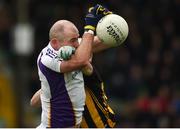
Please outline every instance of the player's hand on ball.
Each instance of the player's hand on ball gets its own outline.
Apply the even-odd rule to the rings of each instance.
[[[71,57],[73,53],[74,55],[75,49],[75,48],[71,46],[64,46],[59,49],[57,54],[58,58],[65,60],[69,60]]]
[[[89,8],[88,13],[86,15],[85,20],[85,24],[86,24],[84,28],[86,29],[84,30],[91,30],[95,31],[97,24],[100,19],[106,15],[113,13],[111,12],[106,8],[101,5],[97,4],[96,6]]]

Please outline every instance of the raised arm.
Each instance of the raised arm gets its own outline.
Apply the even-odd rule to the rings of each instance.
[[[61,72],[69,72],[77,69],[81,69],[86,66],[88,65],[90,57],[91,57],[92,53],[92,46],[94,39],[94,31],[96,30],[96,26],[99,20],[105,15],[104,12],[107,11],[103,9],[105,8],[100,5],[96,5],[95,7],[89,9],[89,10],[85,18],[85,28],[84,26],[85,31],[82,38],[81,42],[74,55],[70,60],[66,61],[62,61],[60,69]]]
[[[94,36],[94,40],[92,45],[92,49],[93,53],[97,53],[112,47],[113,46],[109,46],[103,43],[102,42],[97,36]]]

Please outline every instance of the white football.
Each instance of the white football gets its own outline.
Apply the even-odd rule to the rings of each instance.
[[[108,45],[111,46],[118,46],[122,44],[126,39],[128,35],[129,30],[128,25],[124,18],[123,18],[120,16],[116,14],[110,14],[106,16],[105,16],[99,21],[97,25],[96,32],[97,35],[103,43]]]

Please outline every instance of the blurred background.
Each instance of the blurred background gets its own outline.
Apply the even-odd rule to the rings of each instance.
[[[129,26],[129,35],[126,41],[121,46],[107,50],[94,56],[94,62],[97,68],[100,72],[105,82],[105,89],[109,98],[109,103],[116,113],[117,127],[180,127],[180,39],[179,32],[180,14],[180,0],[99,0],[95,1],[91,0],[87,1],[83,0],[0,0],[0,127],[35,127],[40,123],[41,109],[30,107],[29,103],[32,96],[40,87],[40,84],[37,72],[36,61],[38,55],[42,48],[48,44],[48,35],[51,25],[56,21],[60,19],[66,19],[71,21],[77,26],[82,36],[84,21],[84,16],[88,7],[95,5],[97,2],[106,6],[111,10],[125,18]]]

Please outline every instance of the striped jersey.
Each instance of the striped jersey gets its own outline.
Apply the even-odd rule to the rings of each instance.
[[[57,57],[57,51],[54,50],[49,43],[41,52],[38,57],[37,61],[39,78],[41,82],[41,91],[42,89],[41,96],[42,109],[41,120],[41,125],[43,125],[43,127],[60,128],[67,127],[72,127],[80,123],[82,119],[82,113],[84,109],[85,100],[85,96],[84,83],[82,72],[79,70],[74,71],[66,73],[61,73],[60,68],[60,67],[62,60]]]
[[[81,125],[81,128],[113,128],[115,125],[116,124],[115,115],[113,111],[108,103],[108,99],[105,93],[104,86],[104,84],[101,78],[101,77],[95,67],[93,65],[93,74],[89,76],[84,75],[85,88],[86,96],[85,108],[83,113],[83,117]]]

